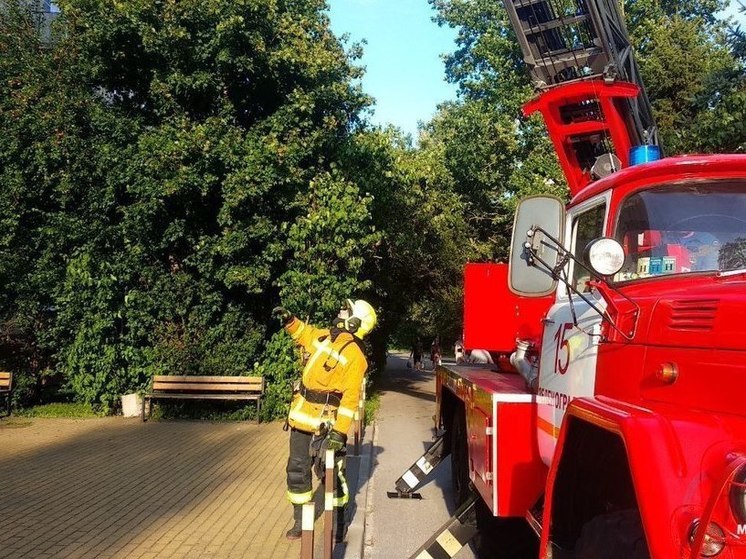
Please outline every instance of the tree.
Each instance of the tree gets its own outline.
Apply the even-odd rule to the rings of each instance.
[[[546,190],[562,193],[564,184],[541,121],[520,117],[520,108],[532,95],[526,66],[506,12],[499,0],[429,0],[437,11],[436,22],[458,28],[457,50],[445,58],[447,78],[459,86],[460,100],[443,106],[426,130],[431,142],[442,142],[447,165],[467,201],[471,220],[483,223],[484,227],[475,229],[475,237],[493,248],[482,251],[483,256],[501,257],[505,255],[512,206],[519,195]],[[736,151],[744,147],[744,59],[739,57],[738,31],[729,45],[724,24],[713,15],[725,5],[721,0],[690,0],[686,2],[660,2],[656,0],[637,0],[625,4],[627,24],[642,67],[643,78],[650,94],[667,153]]]
[[[420,141],[421,151],[442,159],[444,187],[457,194],[466,219],[469,260],[504,259],[507,255],[515,203],[525,195],[544,192],[566,197],[566,184],[541,119],[521,117],[521,106],[534,95],[515,35],[501,0],[431,0],[437,23],[458,29],[457,48],[444,58],[447,78],[459,86],[459,100],[441,105],[435,118],[424,127]],[[668,155],[685,151],[733,151],[744,148],[744,83],[742,38],[736,32],[729,47],[723,23],[713,16],[724,4],[718,0],[690,0],[686,2],[659,2],[655,0],[636,0],[625,3],[627,21],[638,56]],[[422,315],[432,315],[438,304],[423,299],[419,304]]]
[[[668,155],[693,152],[727,152],[741,150],[746,144],[746,133],[743,124],[746,78],[743,61],[729,42],[726,23],[714,16],[728,4],[719,0],[693,0],[686,2],[658,2],[638,0],[627,4],[626,14],[633,44],[640,62],[642,77],[652,101],[655,117],[661,133],[663,146]]]
[[[386,348],[390,342],[401,344],[407,336],[405,330],[417,328],[423,335],[432,335],[447,328],[461,313],[446,313],[444,294],[453,298],[453,286],[459,286],[463,264],[468,254],[468,241],[461,198],[452,190],[452,182],[438,153],[415,148],[395,129],[361,131],[348,146],[346,170],[369,194],[371,215],[377,231],[376,254],[365,262],[363,276],[370,280],[369,298],[377,303],[383,311],[379,316],[379,325],[371,337],[374,358],[378,364],[384,364]],[[429,310],[441,309],[439,316],[421,312],[425,300]],[[451,330],[460,330],[460,326],[451,324]],[[447,315],[447,321],[438,320],[441,315]]]
[[[378,241],[370,216],[370,199],[342,167],[352,132],[360,126],[359,114],[369,101],[354,82],[361,72],[352,64],[359,51],[347,51],[329,30],[324,1],[241,0],[104,2],[100,0],[62,1],[54,43],[41,46],[23,12],[5,20],[0,46],[0,109],[4,133],[0,141],[0,203],[5,227],[0,242],[0,276],[8,287],[0,297],[0,317],[30,338],[29,346],[44,349],[38,370],[60,373],[77,398],[112,410],[119,394],[145,385],[154,372],[241,374],[255,367],[268,373],[279,414],[286,381],[295,368],[289,343],[273,340],[269,309],[281,301],[316,320],[336,311],[342,294],[367,285],[361,274]],[[283,352],[291,366],[266,367]]]
[[[447,79],[459,86],[460,96],[459,101],[442,105],[439,113],[427,127],[424,148],[438,143],[458,191],[464,198],[472,230],[471,236],[477,244],[475,254],[479,258],[506,258],[515,199],[530,193],[552,191],[563,196],[565,184],[541,121],[535,118],[526,119],[521,116],[521,107],[533,94],[518,43],[502,3],[492,0],[430,0],[431,5],[437,10],[436,22],[459,28],[456,51],[445,58]]]

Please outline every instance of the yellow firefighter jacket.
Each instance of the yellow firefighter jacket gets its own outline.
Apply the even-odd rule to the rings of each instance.
[[[333,429],[347,435],[359,401],[363,379],[367,369],[367,361],[353,335],[343,330],[332,343],[329,329],[318,329],[295,318],[285,326],[295,342],[310,355],[303,369],[301,390],[294,394],[289,413],[288,422],[291,427],[308,432],[316,432],[321,423],[329,421],[333,423]]]

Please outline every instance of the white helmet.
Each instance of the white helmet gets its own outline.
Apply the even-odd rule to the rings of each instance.
[[[365,336],[375,327],[377,320],[376,312],[372,306],[367,302],[363,300],[358,300],[354,301],[347,299],[344,306],[341,310],[337,323],[338,327],[343,328],[349,332],[354,334],[361,339]]]

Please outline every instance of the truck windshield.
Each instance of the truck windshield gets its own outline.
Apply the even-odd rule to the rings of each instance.
[[[624,247],[626,257],[624,267],[613,279],[617,281],[703,271],[727,271],[746,267],[746,180],[664,185],[630,195],[621,205],[617,222],[615,237]]]

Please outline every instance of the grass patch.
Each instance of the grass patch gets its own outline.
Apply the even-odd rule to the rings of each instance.
[[[256,420],[256,405],[253,401],[249,404],[241,402],[223,401],[212,402],[208,401],[192,402],[175,402],[162,400],[153,404],[151,418],[155,420],[193,420],[223,422]]]
[[[366,394],[364,409],[365,417],[364,415],[365,425],[371,425],[375,419],[380,406],[380,394],[378,390],[372,390],[370,393]]]
[[[14,417],[8,418],[0,418],[0,429],[6,429],[23,428],[32,425],[32,421],[25,419],[21,419]]]
[[[91,418],[99,416],[89,404],[79,403],[50,403],[20,410],[14,411],[14,415],[21,417],[50,418]]]

